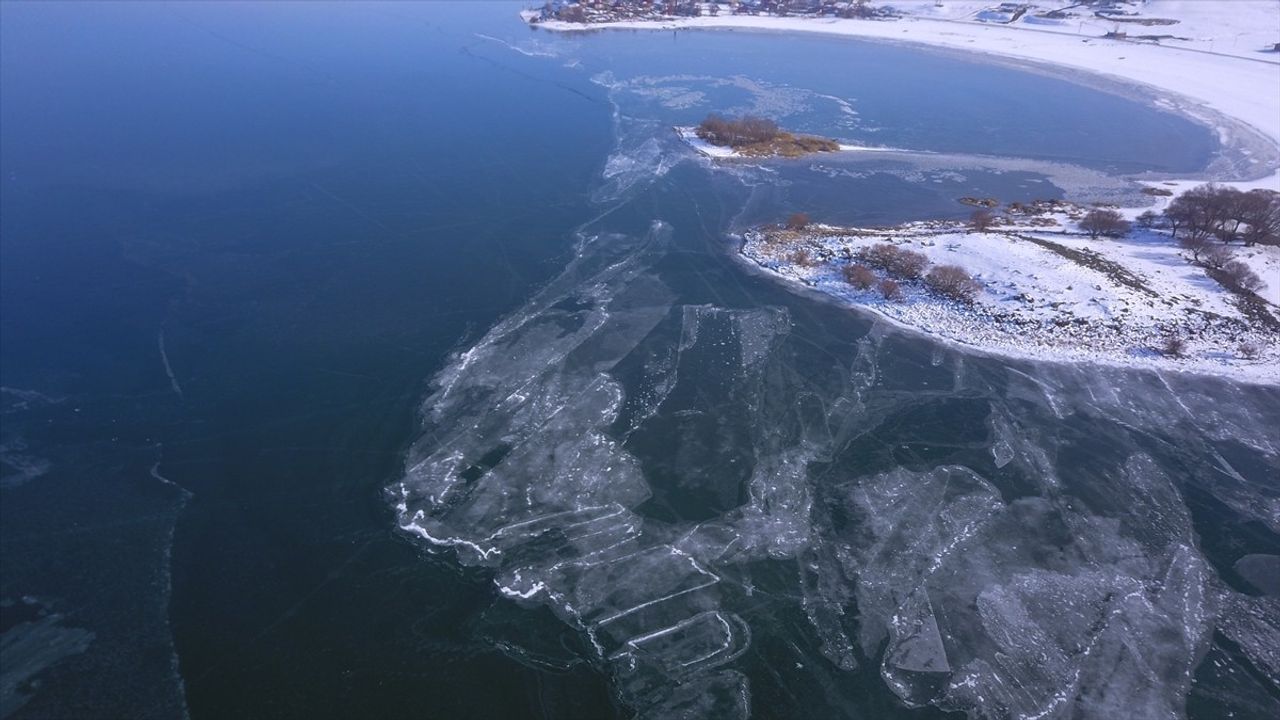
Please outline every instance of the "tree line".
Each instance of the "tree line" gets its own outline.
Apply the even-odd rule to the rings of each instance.
[[[1190,249],[1214,240],[1227,244],[1238,241],[1246,245],[1280,245],[1280,194],[1262,189],[1246,191],[1209,184],[1193,188],[1176,197],[1163,212],[1163,218],[1171,232]]]
[[[1176,197],[1162,213],[1163,220],[1181,247],[1191,253],[1194,261],[1205,267],[1206,273],[1228,289],[1256,293],[1266,284],[1247,264],[1236,258],[1227,245],[1238,241],[1247,246],[1260,245],[1280,245],[1280,194],[1262,189],[1246,191],[1209,184],[1193,188]],[[1146,224],[1154,224],[1155,218],[1145,214],[1140,219]]]
[[[1163,212],[1147,211],[1138,216],[1138,224],[1144,227],[1161,227],[1167,229],[1182,248],[1190,253],[1194,262],[1204,267],[1206,273],[1225,287],[1236,292],[1256,293],[1265,287],[1265,282],[1230,249],[1231,244],[1280,246],[1280,193],[1265,189],[1243,190],[1206,183],[1190,189],[1173,199]],[[1078,227],[1092,237],[1122,237],[1130,232],[1131,226],[1121,213],[1107,208],[1093,208],[1078,223]],[[990,210],[980,208],[970,217],[970,228],[981,233],[1000,224],[1000,218]]]

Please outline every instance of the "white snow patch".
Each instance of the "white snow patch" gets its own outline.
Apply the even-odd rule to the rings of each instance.
[[[1280,380],[1280,336],[1249,321],[1236,305],[1235,298],[1182,255],[1167,235],[1139,230],[1127,239],[1094,239],[1066,231],[1067,216],[1059,214],[1057,228],[1009,227],[983,234],[943,223],[914,223],[893,229],[847,229],[816,225],[805,232],[772,243],[765,232],[748,232],[741,254],[772,273],[854,306],[868,308],[902,325],[972,347],[999,354],[1053,360],[1155,367],[1225,375],[1271,384]],[[845,281],[842,268],[854,261],[859,250],[884,241],[925,255],[932,265],[959,265],[984,286],[971,307],[930,295],[922,282],[902,282],[903,301],[887,302],[874,287],[860,291]],[[1170,333],[1188,340],[1187,358],[1169,359],[1155,351]],[[1253,260],[1274,270],[1280,260],[1279,248],[1258,248]],[[1042,242],[1090,258],[1083,265]],[[1258,347],[1262,355],[1254,360],[1242,356],[1241,345]],[[808,253],[808,263],[794,256],[801,247]]]

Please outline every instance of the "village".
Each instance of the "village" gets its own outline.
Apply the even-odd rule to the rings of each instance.
[[[589,24],[641,20],[659,20],[684,17],[717,16],[721,14],[857,18],[870,19],[897,17],[897,13],[888,8],[875,7],[866,0],[732,0],[728,2],[698,2],[694,0],[550,0],[529,17],[530,22],[556,21]]]
[[[1193,47],[1236,55],[1255,53],[1280,53],[1280,33],[1261,27],[1227,33],[1221,38],[1203,34],[1217,20],[1232,22],[1233,8],[1207,3],[1190,17],[1181,8],[1179,13],[1170,13],[1143,0],[1087,0],[1047,3],[1009,2],[994,3],[929,0],[904,0],[873,2],[869,0],[728,0],[720,3],[691,0],[548,0],[542,5],[521,14],[532,25],[585,26],[730,17],[890,21],[908,19],[924,19],[1077,34],[1113,40]],[[1241,39],[1257,36],[1261,42]]]
[[[1179,19],[1148,14],[1144,3],[1136,0],[1082,0],[1078,2],[1043,4],[1006,2],[987,5],[980,3],[945,3],[941,0],[914,0],[903,2],[874,4],[871,0],[729,0],[725,2],[703,2],[696,0],[548,0],[541,7],[525,12],[525,19],[531,23],[561,22],[586,25],[641,21],[660,21],[686,18],[736,16],[894,20],[910,16],[929,16],[988,24],[1048,28],[1078,23],[1077,32],[1086,24],[1104,23],[1108,26],[1098,35],[1107,38],[1160,42],[1166,40],[1188,41],[1192,38],[1150,29],[1170,28],[1181,23]],[[1265,51],[1280,52],[1280,37],[1276,39]]]

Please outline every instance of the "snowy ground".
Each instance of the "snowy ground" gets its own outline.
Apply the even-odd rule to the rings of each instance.
[[[675,129],[679,137],[687,144],[702,155],[713,158],[721,159],[742,157],[737,151],[729,147],[714,145],[697,136],[694,128],[688,127],[677,127]]]
[[[1065,18],[1046,17],[1047,12],[1072,5],[1068,3],[1041,2],[1027,3],[1031,8],[1009,26],[1031,29],[1050,30],[1097,36],[1120,29],[1132,37],[1145,35],[1174,36],[1159,39],[1161,45],[1247,58],[1257,58],[1259,50],[1269,48],[1277,41],[1279,7],[1275,0],[1235,0],[1214,2],[1202,0],[1148,0],[1144,2],[1115,3],[1127,14],[1113,20],[1099,17],[1092,8],[1070,8]],[[1001,24],[1009,19],[991,10],[998,2],[915,0],[889,0],[884,3],[914,17]]]
[[[1237,251],[1235,257],[1244,262],[1267,284],[1259,293],[1265,300],[1273,305],[1280,306],[1280,250],[1275,247],[1265,247],[1257,246],[1250,248],[1242,248]]]
[[[1230,3],[1164,0],[1128,4],[1137,18],[1177,20],[1173,25],[1144,25],[1103,20],[1086,9],[1074,9],[1072,17],[1059,21],[1039,16],[1062,5],[1035,5],[1015,23],[1003,24],[989,9],[999,3],[971,2],[943,2],[940,8],[934,0],[904,0],[884,3],[900,10],[906,17],[892,21],[732,15],[724,12],[715,17],[628,21],[589,26],[634,29],[710,28],[825,33],[914,43],[1044,63],[1085,73],[1080,80],[1096,75],[1147,85],[1159,91],[1169,104],[1214,126],[1226,146],[1239,147],[1243,155],[1259,161],[1260,167],[1223,169],[1227,173],[1243,171],[1256,177],[1246,186],[1280,190],[1280,174],[1276,173],[1280,131],[1280,53],[1264,52],[1280,39],[1280,0],[1234,0]],[[1105,39],[1100,36],[1120,28],[1133,36],[1144,34],[1174,35],[1184,40],[1150,41]],[[537,26],[553,30],[582,30],[582,25],[550,21]]]
[[[1280,334],[1243,314],[1234,295],[1221,287],[1185,258],[1166,234],[1141,230],[1124,239],[1092,239],[1074,231],[1072,216],[1081,212],[1074,209],[1043,215],[981,234],[951,223],[919,223],[886,230],[863,230],[817,226],[804,231],[758,231],[747,234],[741,253],[768,271],[848,303],[871,309],[898,323],[984,351],[1025,357],[1164,368],[1225,375],[1267,383],[1280,381]],[[972,307],[928,294],[922,283],[903,283],[904,297],[900,302],[885,301],[875,289],[857,290],[845,281],[842,271],[859,249],[885,241],[925,254],[933,265],[960,265],[984,285]],[[1240,250],[1269,282],[1264,295],[1275,297],[1280,276],[1280,247],[1259,247]],[[1188,340],[1187,357],[1176,359],[1162,356],[1157,350],[1171,333]],[[1251,359],[1241,346],[1253,346],[1262,354]],[[1280,308],[1269,306],[1272,316],[1280,320]]]

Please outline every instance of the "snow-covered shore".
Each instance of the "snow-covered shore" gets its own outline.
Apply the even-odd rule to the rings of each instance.
[[[1236,255],[1265,280],[1263,322],[1181,253],[1169,235],[1140,229],[1124,240],[1090,240],[1075,232],[1073,217],[1040,217],[1052,221],[975,234],[955,224],[919,223],[873,233],[821,226],[802,233],[748,232],[741,254],[765,272],[842,302],[864,308],[905,327],[986,352],[1043,359],[1149,367],[1208,373],[1268,384],[1280,383],[1280,313],[1280,248],[1257,247]],[[1280,33],[1280,0],[1242,0],[1225,5],[1155,0],[1139,5],[1141,20],[1156,17],[1177,21],[1177,25],[1123,25],[1091,15],[1048,21],[1044,16],[1049,7],[1034,8],[1014,23],[989,22],[992,3],[907,0],[889,3],[905,16],[893,21],[737,15],[632,20],[584,25],[551,21],[537,24],[551,30],[620,29],[709,29],[824,33],[874,40],[912,43],[1018,61],[1087,84],[1101,77],[1108,88],[1133,87],[1133,96],[1184,113],[1216,129],[1224,149],[1222,157],[1200,177],[1148,183],[1176,192],[1205,181],[1280,191],[1280,54],[1262,52]],[[859,291],[846,282],[842,271],[861,246],[888,241],[923,253],[935,264],[958,264],[973,272],[985,286],[974,304],[963,305],[933,297],[918,283],[906,283],[903,302],[887,302],[873,289]],[[716,159],[732,159],[737,153],[702,142],[687,128],[675,129],[697,152]],[[1132,35],[1172,33],[1173,37],[1156,42],[1100,37],[1122,27]],[[1167,357],[1157,349],[1172,335],[1187,341],[1185,357]],[[1160,211],[1169,199],[1156,197],[1154,210]]]
[[[1213,281],[1162,233],[1140,229],[1123,239],[1094,239],[1071,231],[1073,208],[978,233],[952,222],[915,223],[888,229],[865,229],[812,226],[802,231],[763,229],[745,234],[741,255],[771,275],[849,305],[866,309],[902,326],[988,353],[1059,361],[1086,362],[1207,373],[1267,384],[1280,382],[1280,315],[1274,305],[1266,308],[1274,320],[1270,327],[1243,310],[1236,296]],[[845,280],[844,268],[857,261],[858,252],[880,242],[924,254],[933,265],[959,264],[983,286],[972,304],[956,303],[929,293],[921,282],[903,282],[900,301],[885,300],[874,286],[860,290]],[[1258,247],[1254,261],[1273,283],[1280,274],[1280,248]],[[1185,357],[1167,357],[1159,350],[1170,335],[1186,340]]]
[[[1185,38],[1158,43],[1099,37],[1119,25],[1095,17],[1057,24],[1033,23],[1030,13],[1018,24],[1006,25],[980,21],[984,9],[994,3],[947,2],[938,8],[933,0],[887,2],[905,15],[894,21],[719,14],[715,16],[653,20],[633,20],[587,25],[550,21],[539,23],[538,27],[560,31],[606,28],[631,29],[705,29],[810,32],[910,43],[1045,64],[1083,73],[1076,77],[1085,82],[1090,75],[1153,87],[1164,101],[1214,127],[1224,145],[1255,161],[1255,167],[1219,169],[1228,174],[1246,171],[1243,187],[1280,188],[1280,54],[1262,52],[1261,43],[1280,30],[1280,0],[1239,0],[1229,3],[1179,2],[1175,0],[1153,0],[1142,7],[1145,15],[1179,20],[1178,25],[1142,28],[1143,32],[1168,32]]]

